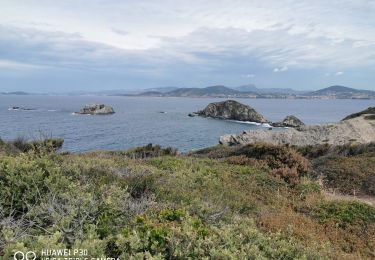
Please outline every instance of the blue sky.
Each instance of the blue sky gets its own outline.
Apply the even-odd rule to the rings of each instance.
[[[137,1],[115,0],[0,0],[0,91],[60,92],[86,90],[133,89],[165,86],[198,87],[220,84],[236,86],[252,83],[260,87],[283,87],[303,90],[316,89],[338,84],[358,88],[375,90],[375,0],[317,0],[311,1],[289,0],[192,0],[188,1],[170,0],[141,0]]]

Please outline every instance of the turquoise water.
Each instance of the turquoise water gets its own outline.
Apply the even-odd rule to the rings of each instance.
[[[110,150],[120,150],[151,143],[175,147],[182,151],[197,149],[217,144],[219,136],[229,133],[239,133],[244,130],[262,128],[256,125],[198,117],[188,118],[187,114],[203,108],[210,102],[220,101],[224,99],[195,98],[119,97],[97,96],[0,96],[0,138],[5,139],[11,139],[21,136],[29,138],[39,138],[43,136],[61,137],[65,139],[63,150],[67,151]],[[238,101],[252,106],[269,120],[278,121],[291,114],[295,115],[305,122],[311,124],[337,121],[349,114],[375,105],[375,100],[306,100],[238,99]],[[89,103],[102,103],[113,106],[116,111],[115,115],[101,116],[76,115],[72,113]],[[36,109],[27,111],[19,110],[8,110],[14,106]]]

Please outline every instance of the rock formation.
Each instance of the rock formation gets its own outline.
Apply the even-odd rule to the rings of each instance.
[[[369,120],[374,119],[375,111],[375,107],[370,107],[360,112],[349,115],[342,120],[343,121],[358,117],[362,115],[366,115],[365,118]]]
[[[302,121],[293,115],[288,115],[283,121],[279,122],[272,123],[272,126],[277,127],[299,127],[305,125]]]
[[[115,113],[114,109],[110,106],[109,106],[102,104],[89,104],[91,105],[87,105],[81,109],[80,110],[79,114],[83,114],[98,115],[102,115],[111,114]]]
[[[245,105],[233,100],[228,100],[226,101],[211,103],[203,110],[197,112],[197,114],[201,116],[222,119],[228,119],[232,120],[245,121],[261,123],[267,123],[268,121],[260,114],[256,110],[249,106]]]
[[[246,131],[237,135],[225,135],[220,137],[220,143],[226,145],[243,145],[251,143],[262,142],[280,145],[287,144],[299,146],[324,144],[339,145],[350,143],[366,143],[375,142],[375,120],[368,119],[369,114],[363,114],[359,116],[335,123],[331,123],[318,125],[302,126],[297,129],[291,128],[281,131],[254,130]]]

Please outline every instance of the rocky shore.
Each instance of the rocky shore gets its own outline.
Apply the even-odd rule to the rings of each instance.
[[[224,145],[242,145],[259,142],[269,143],[278,145],[287,144],[299,146],[324,144],[341,145],[349,143],[366,143],[375,142],[375,127],[374,108],[369,108],[367,110],[348,116],[343,120],[337,123],[330,123],[318,125],[303,125],[297,128],[292,128],[281,131],[255,130],[245,131],[240,134],[233,134],[225,135],[220,137],[220,143]]]

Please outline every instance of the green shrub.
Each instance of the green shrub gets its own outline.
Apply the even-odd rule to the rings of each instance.
[[[135,224],[132,228],[126,228],[121,235],[118,236],[117,243],[119,249],[124,252],[120,255],[124,259],[130,259],[133,257],[146,258],[155,257],[158,259],[267,259],[282,259],[309,258],[314,259],[320,256],[311,250],[305,248],[292,239],[288,239],[280,235],[271,235],[263,234],[257,230],[252,220],[235,220],[232,225],[223,223],[218,226],[208,226],[195,217],[187,215],[181,222],[176,222],[171,225],[168,220],[161,219],[157,220],[143,217],[138,218]]]
[[[181,221],[182,219],[186,214],[186,213],[184,210],[180,209],[169,209],[167,208],[163,210],[159,213],[159,218],[163,220],[172,221]]]
[[[9,154],[15,154],[21,152],[25,153],[31,151],[41,153],[43,152],[48,153],[60,150],[64,142],[64,139],[58,138],[50,138],[39,140],[28,141],[25,137],[19,137],[14,140],[9,142],[5,142],[1,141],[2,143],[0,144],[1,150],[2,150]]]
[[[299,195],[301,198],[305,198],[306,196],[306,195],[315,193],[318,194],[321,192],[321,187],[317,182],[309,181],[305,182],[307,181],[303,182],[298,185],[297,184],[296,190]]]
[[[177,149],[170,147],[163,148],[159,145],[154,145],[150,143],[150,144],[147,145],[142,147],[137,147],[129,150],[124,153],[127,157],[134,159],[142,159],[155,157],[164,156],[166,155],[173,156],[177,155]]]
[[[327,144],[317,145],[300,146],[292,147],[295,149],[308,159],[314,159],[325,156],[353,156],[366,154],[371,155],[375,155],[375,142],[371,142],[373,143],[361,144],[350,143],[336,146]]]
[[[197,158],[197,155],[161,156],[136,160],[124,156],[124,152],[97,152],[78,154],[61,154],[46,150],[40,152],[34,149],[24,153],[0,154],[0,258],[8,259],[17,250],[26,251],[44,248],[72,248],[77,247],[89,249],[89,257],[118,257],[122,259],[166,259],[248,259],[319,259],[325,256],[338,259],[342,257],[342,248],[349,247],[344,256],[370,258],[374,248],[369,241],[373,241],[375,231],[374,212],[364,206],[336,206],[324,201],[322,196],[314,196],[319,190],[319,186],[307,178],[299,178],[305,169],[303,158],[290,148],[257,144],[247,147],[220,148],[224,159]],[[349,158],[357,160],[356,168],[369,167],[363,160],[368,159],[366,154]],[[254,223],[256,219],[260,229],[261,221],[273,227],[262,233]],[[299,226],[299,233],[287,231]],[[367,181],[371,190],[371,179],[368,174]],[[314,229],[314,237],[308,234]],[[276,177],[269,173],[273,169]],[[326,247],[327,240],[331,243]],[[209,152],[215,153],[215,148]]]
[[[345,227],[351,224],[367,225],[370,224],[375,223],[375,208],[369,205],[358,202],[335,201],[331,202],[325,202],[319,205],[314,211],[314,215],[321,223],[325,223],[329,221],[333,221],[341,227]]]

